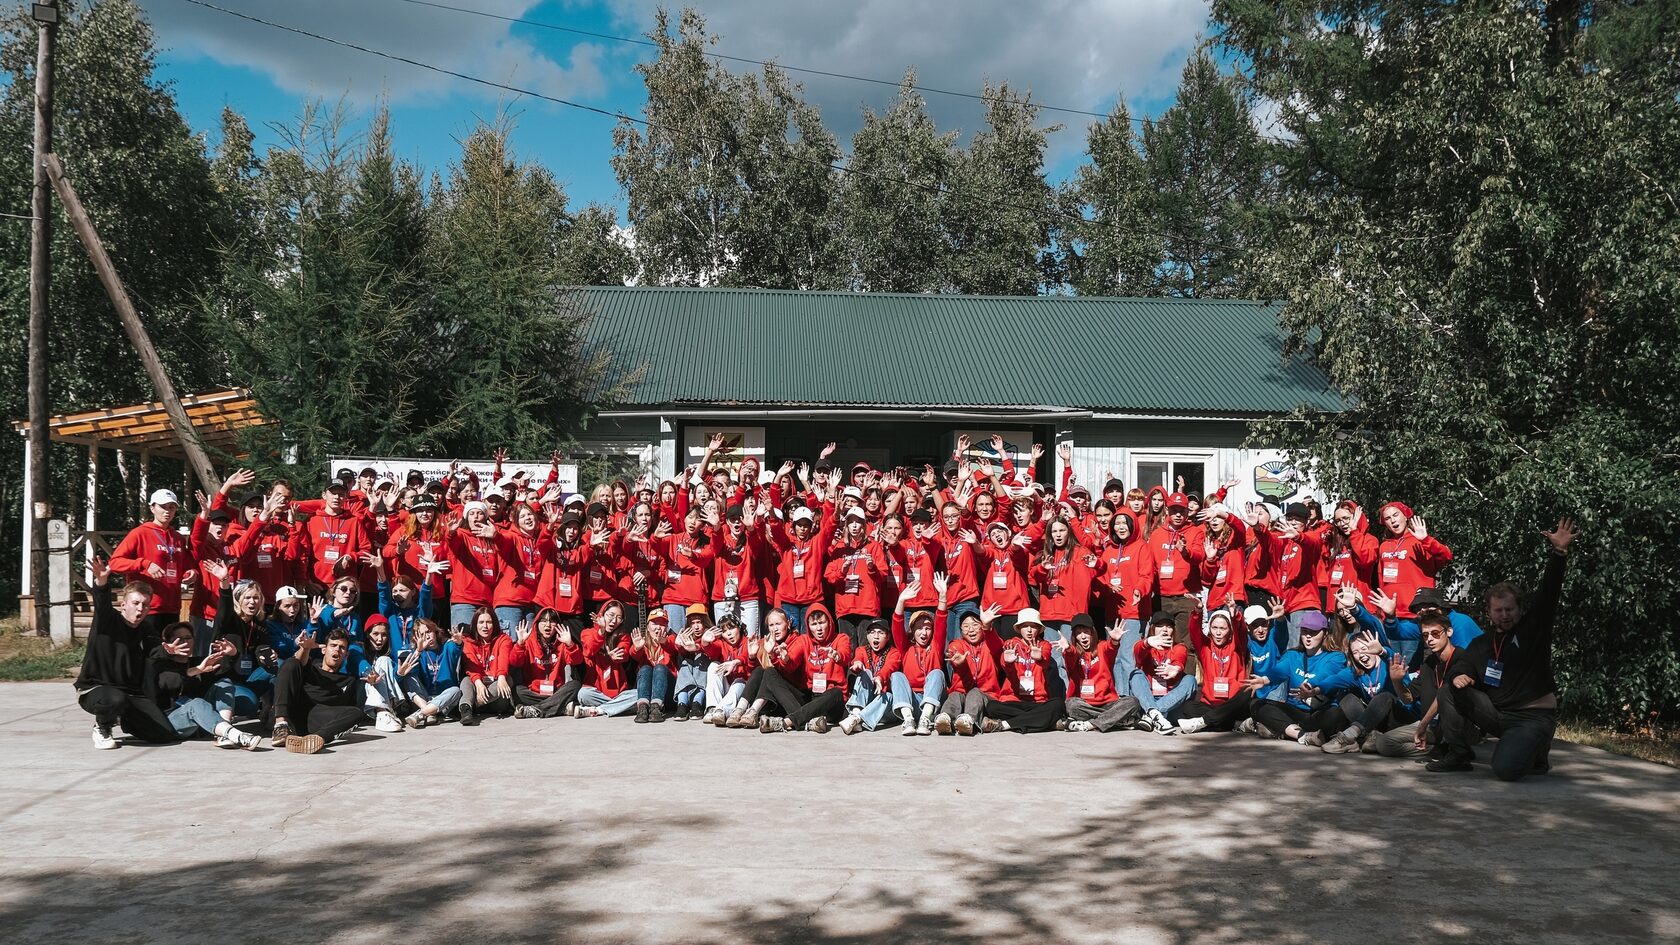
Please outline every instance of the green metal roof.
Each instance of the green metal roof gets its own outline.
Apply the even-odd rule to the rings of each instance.
[[[1342,406],[1322,372],[1299,358],[1284,360],[1276,304],[1251,301],[1040,296],[1012,297],[693,288],[593,287],[579,290],[594,315],[587,329],[588,342],[614,356],[605,384],[644,370],[620,405],[721,404],[822,406],[1051,407],[1167,414],[1251,415],[1287,412],[1303,404],[1332,411]]]

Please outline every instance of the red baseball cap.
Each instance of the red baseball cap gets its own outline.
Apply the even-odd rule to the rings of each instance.
[[[1165,507],[1169,508],[1176,507],[1188,508],[1188,500],[1186,495],[1181,492],[1174,492],[1167,496],[1165,503]]]

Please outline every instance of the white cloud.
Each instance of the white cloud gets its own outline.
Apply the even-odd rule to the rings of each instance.
[[[728,0],[693,4],[704,15],[709,32],[722,37],[718,49],[727,54],[868,77],[898,80],[909,66],[916,68],[919,85],[980,94],[983,81],[1008,81],[1015,89],[1029,89],[1039,103],[1102,112],[1121,94],[1130,102],[1171,97],[1186,57],[1208,22],[1206,0],[964,0],[861,0],[852,4],[825,0],[786,0],[774,3]],[[806,98],[819,106],[829,127],[845,139],[859,126],[863,107],[883,108],[895,93],[888,87],[797,73],[794,77],[806,86]],[[970,99],[928,94],[929,108],[941,127],[971,132],[981,121],[983,105]],[[624,33],[649,29],[657,0],[608,0]],[[1045,111],[1043,121],[1068,126],[1057,146],[1083,147],[1083,130],[1094,118]],[[740,63],[727,63],[732,70],[752,68]]]
[[[530,43],[510,34],[510,23],[391,0],[290,0],[283,4],[246,0],[216,0],[218,6],[452,70],[565,98],[598,95],[608,83],[602,69],[603,47],[593,42],[576,44],[564,62],[554,61]],[[141,0],[161,46],[180,56],[202,55],[221,63],[249,68],[267,76],[287,92],[365,104],[385,94],[395,103],[422,101],[431,95],[462,94],[485,99],[507,98],[507,93],[406,64],[333,45],[176,0]],[[474,8],[507,17],[521,17],[541,0],[472,0]]]

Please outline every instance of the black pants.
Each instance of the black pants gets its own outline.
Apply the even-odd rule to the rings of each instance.
[[[1309,711],[1286,703],[1270,700],[1253,700],[1251,714],[1255,721],[1282,737],[1284,731],[1292,724],[1300,726],[1303,733],[1340,731],[1348,725],[1348,719],[1339,706],[1335,705],[1314,711]]]
[[[527,687],[519,686],[514,688],[515,703],[519,706],[536,706],[541,718],[553,718],[564,714],[567,705],[576,702],[578,693],[582,686],[582,680],[575,680],[565,683],[546,696]]]
[[[1358,725],[1363,733],[1385,732],[1418,721],[1417,717],[1400,706],[1392,692],[1384,691],[1378,693],[1368,701],[1362,699],[1360,694],[1352,693],[1343,696],[1339,703],[1342,712],[1354,724]]]
[[[112,686],[96,686],[79,694],[78,702],[82,709],[94,715],[99,724],[106,728],[120,724],[125,734],[139,741],[155,743],[173,743],[181,740],[164,713],[154,702],[139,695],[133,695]]]
[[[275,680],[273,718],[286,720],[292,733],[298,735],[317,735],[329,742],[367,720],[362,707],[345,704],[318,703],[308,695],[303,684],[304,665],[294,658],[282,664]]]
[[[1499,710],[1485,691],[1474,685],[1460,689],[1450,686],[1439,691],[1437,703],[1442,739],[1449,756],[1467,760],[1474,757],[1472,742],[1477,731],[1499,738],[1490,763],[1494,773],[1500,780],[1515,781],[1534,771],[1549,769],[1549,752],[1556,727],[1556,709],[1529,709]]]
[[[1253,691],[1246,688],[1239,688],[1234,696],[1219,704],[1210,704],[1202,702],[1199,695],[1186,702],[1175,714],[1182,719],[1201,718],[1209,731],[1224,732],[1232,730],[1236,724],[1250,717],[1253,705]]]
[[[778,671],[766,671],[762,679],[759,695],[779,707],[793,729],[802,728],[813,719],[825,716],[831,723],[840,721],[845,714],[844,695],[840,689],[832,688],[813,696],[788,681]]]
[[[837,617],[838,632],[850,638],[855,648],[860,650],[866,647],[865,634],[864,629],[871,620],[876,618],[871,615],[859,614],[848,614]]]
[[[1035,703],[989,699],[985,702],[984,717],[1010,722],[1010,731],[1024,733],[1048,732],[1056,730],[1056,722],[1066,717],[1065,700],[1061,698],[1051,698],[1041,703]]]

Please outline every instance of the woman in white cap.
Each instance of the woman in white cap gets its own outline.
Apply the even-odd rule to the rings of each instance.
[[[503,566],[498,532],[489,519],[489,510],[485,503],[475,500],[465,503],[461,519],[452,526],[447,546],[449,556],[451,581],[450,620],[454,628],[472,625],[474,614],[481,608],[490,609]]]
[[[1059,722],[1066,718],[1065,696],[1054,667],[1059,661],[1050,643],[1043,639],[1044,625],[1037,610],[1025,607],[1018,613],[1015,623],[1016,636],[1004,643],[1000,659],[1000,667],[1006,688],[1004,698],[986,700],[981,732],[1006,731],[1026,733],[1055,731]]]

